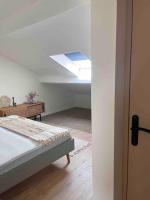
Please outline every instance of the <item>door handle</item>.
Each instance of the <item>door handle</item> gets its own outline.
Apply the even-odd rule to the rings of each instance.
[[[133,115],[132,118],[132,123],[131,132],[132,130],[131,142],[133,146],[137,146],[138,145],[139,131],[144,131],[142,132],[149,133],[150,135],[150,130],[145,128],[140,127],[139,124],[139,116],[137,115]]]

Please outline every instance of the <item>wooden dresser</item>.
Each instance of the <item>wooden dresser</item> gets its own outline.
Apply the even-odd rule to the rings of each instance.
[[[45,104],[42,102],[36,102],[38,103],[30,104],[21,104],[16,106],[12,106],[1,108],[0,109],[0,117],[8,116],[12,115],[16,115],[29,118],[33,118],[33,116],[36,120],[37,116],[40,116],[40,121],[41,119],[41,113],[45,112]]]

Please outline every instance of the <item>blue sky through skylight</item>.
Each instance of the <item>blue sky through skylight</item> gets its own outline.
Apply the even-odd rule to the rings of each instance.
[[[73,52],[71,53],[67,53],[63,55],[67,56],[70,60],[75,61],[79,61],[88,60],[88,58],[85,54],[78,52]]]
[[[69,70],[70,71],[75,75],[81,80],[91,80],[91,61],[85,54],[78,52],[72,52],[70,53],[60,54],[52,56],[49,57],[51,58],[62,66]]]

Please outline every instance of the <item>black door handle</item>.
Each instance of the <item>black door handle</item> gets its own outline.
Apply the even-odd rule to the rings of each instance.
[[[133,115],[132,120],[132,127],[131,128],[132,132],[131,141],[132,145],[137,146],[138,145],[139,131],[144,131],[142,132],[150,133],[150,130],[145,128],[141,128],[139,125],[139,116],[137,115]]]

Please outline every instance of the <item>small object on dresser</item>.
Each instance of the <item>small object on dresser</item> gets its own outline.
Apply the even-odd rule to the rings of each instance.
[[[6,107],[10,106],[11,102],[11,99],[7,96],[1,96],[0,99],[0,108]]]
[[[16,106],[15,99],[16,98],[12,97],[13,102],[13,106]]]
[[[35,98],[40,95],[37,94],[37,92],[31,91],[27,96],[26,94],[27,102],[27,103],[31,104],[36,103],[36,102]]]

